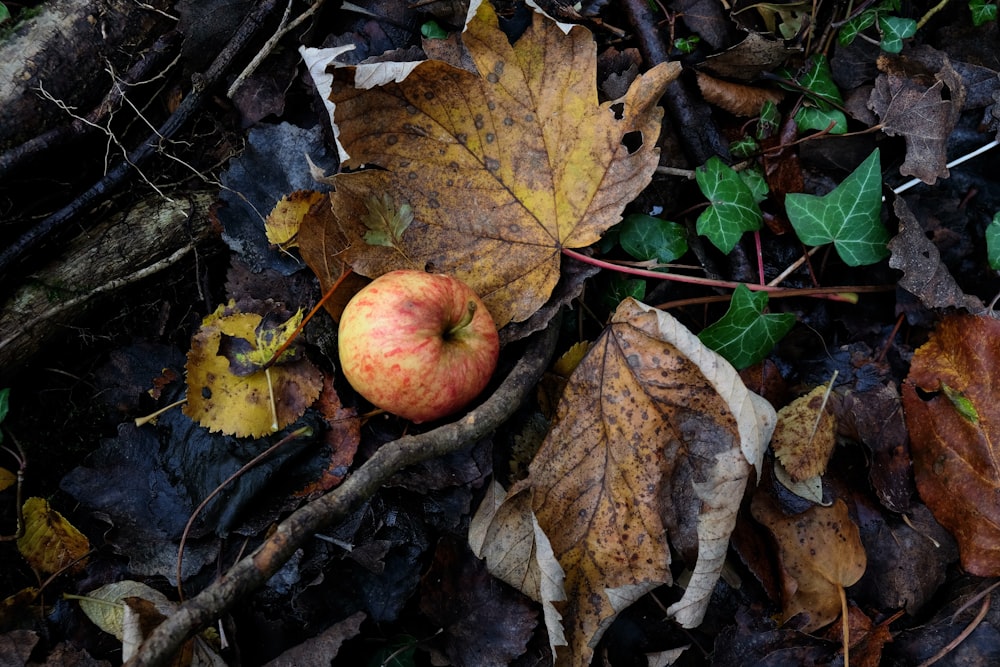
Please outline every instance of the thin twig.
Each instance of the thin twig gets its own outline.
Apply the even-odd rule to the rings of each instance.
[[[94,205],[102,198],[122,186],[134,171],[133,165],[140,165],[158,152],[162,139],[171,137],[193,117],[195,113],[211,95],[214,87],[229,69],[238,55],[257,32],[268,15],[273,10],[276,0],[265,0],[255,6],[254,11],[247,16],[225,49],[219,54],[205,73],[193,76],[193,88],[170,117],[136,149],[126,154],[125,159],[109,169],[103,178],[77,197],[74,201],[43,220],[6,247],[0,254],[0,273],[4,273],[17,261],[46,238],[59,232],[78,216]]]

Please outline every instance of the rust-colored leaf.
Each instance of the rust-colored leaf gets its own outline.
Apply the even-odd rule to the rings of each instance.
[[[397,268],[429,269],[455,275],[472,286],[482,297],[498,325],[525,320],[545,302],[560,276],[560,249],[588,246],[619,220],[623,208],[647,185],[657,164],[661,109],[656,105],[668,83],[680,73],[678,63],[662,63],[635,80],[623,98],[599,104],[596,87],[596,45],[590,32],[576,25],[565,35],[555,23],[539,15],[513,46],[499,28],[492,6],[484,1],[462,35],[462,41],[475,66],[475,73],[436,59],[415,63],[404,78],[364,90],[362,68],[336,68],[330,98],[335,105],[334,121],[350,168],[373,164],[384,170],[338,174],[331,199],[334,213],[346,233],[349,246],[342,257],[360,274],[373,277]],[[410,207],[414,219],[396,243],[370,245],[363,240],[369,230],[363,223],[369,197],[388,193],[397,205]]]
[[[35,571],[45,575],[54,574],[69,566],[69,572],[79,573],[86,564],[86,557],[90,550],[89,540],[43,498],[33,497],[25,501],[23,509],[25,527],[23,535],[17,541],[18,550]]]
[[[697,72],[697,82],[700,90],[705,100],[737,116],[750,117],[758,115],[764,103],[768,101],[777,104],[783,97],[780,92],[771,89],[739,83],[730,82],[712,77],[702,72]]]
[[[746,482],[754,465],[758,465],[775,421],[772,406],[746,389],[735,370],[669,315],[628,299],[620,306],[611,323],[577,367],[564,390],[552,428],[531,465],[528,478],[511,489],[511,497],[521,505],[519,522],[504,503],[497,512],[509,523],[493,530],[495,540],[507,540],[507,550],[530,543],[532,520],[543,531],[564,574],[565,603],[552,598],[553,605],[563,617],[568,650],[558,652],[558,664],[587,664],[598,639],[615,615],[654,586],[671,582],[669,542],[695,566],[683,598],[667,610],[685,628],[699,625],[720,572]],[[522,566],[508,582],[539,570]],[[530,508],[530,521],[522,514]]]
[[[763,491],[755,494],[751,506],[754,518],[769,529],[779,544],[780,560],[786,579],[783,598],[783,619],[787,621],[797,615],[804,614],[803,632],[811,632],[832,622],[840,615],[842,608],[842,589],[857,582],[865,572],[867,559],[857,526],[850,518],[846,504],[839,499],[829,507],[815,505],[798,515],[785,515],[771,495]]]
[[[1000,372],[1000,322],[990,317],[956,314],[944,318],[926,343],[914,353],[909,374],[902,388],[903,404],[911,442],[914,472],[919,494],[935,517],[958,541],[962,566],[972,574],[987,577],[1000,575],[1000,476],[1000,405],[997,400],[996,378]]]

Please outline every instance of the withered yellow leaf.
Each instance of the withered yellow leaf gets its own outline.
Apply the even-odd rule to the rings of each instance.
[[[829,507],[815,505],[799,515],[785,515],[770,494],[763,492],[754,495],[751,507],[754,518],[772,532],[779,545],[782,572],[791,579],[784,586],[786,593],[782,603],[785,622],[800,613],[806,615],[802,631],[811,632],[833,622],[842,610],[841,589],[857,582],[865,572],[867,561],[858,526],[851,519],[846,504],[839,499]]]
[[[453,274],[471,285],[483,299],[499,326],[526,319],[546,301],[558,279],[561,249],[588,246],[619,220],[622,209],[646,187],[656,166],[662,109],[655,105],[669,83],[680,73],[679,63],[662,63],[636,79],[623,98],[599,104],[596,85],[596,47],[591,33],[578,25],[565,35],[555,23],[539,15],[513,46],[499,28],[491,4],[483,1],[461,38],[477,72],[472,72],[438,60],[420,61],[404,79],[363,90],[356,67],[334,69],[330,100],[335,104],[334,121],[349,169],[371,164],[383,169],[337,174],[330,202],[350,244],[342,258],[360,274],[371,277],[399,268],[417,268]],[[387,192],[395,202],[412,207],[413,220],[396,245],[370,245],[364,242],[366,201]]]
[[[700,624],[721,569],[744,489],[753,468],[759,466],[776,417],[768,401],[747,390],[732,366],[666,313],[628,299],[620,305],[611,322],[574,371],[562,395],[552,427],[530,467],[528,477],[510,490],[510,497],[521,501],[529,490],[531,515],[545,534],[564,573],[565,603],[552,602],[564,618],[567,648],[559,651],[556,664],[587,664],[598,639],[619,611],[655,586],[671,582],[669,542],[695,566],[683,598],[667,610],[685,628]],[[504,523],[494,530],[497,541],[530,534],[527,523],[517,524],[503,506],[495,513]]]
[[[317,207],[326,205],[327,195],[318,191],[300,190],[283,197],[275,206],[265,221],[265,231],[268,241],[284,250],[298,245],[297,235],[304,219]]]
[[[206,317],[198,331],[194,334],[186,365],[188,390],[184,413],[210,430],[242,437],[258,437],[274,432],[270,398],[273,391],[278,429],[282,428],[298,419],[319,395],[323,376],[306,358],[270,367],[271,385],[269,389],[267,373],[259,371],[243,376],[234,373],[229,360],[218,353],[223,335],[241,339],[256,349],[257,330],[263,318],[260,314],[239,312],[231,301]]]
[[[796,399],[778,411],[778,421],[771,442],[772,449],[793,482],[798,482],[824,474],[835,445],[836,424],[832,414],[826,405],[827,385],[820,385],[807,394]]]
[[[123,628],[125,608],[124,603],[125,598],[139,598],[151,602],[163,615],[170,615],[177,606],[162,593],[141,582],[130,580],[123,580],[102,586],[90,592],[79,600],[80,608],[89,619],[103,631],[113,635],[120,641],[123,639]]]
[[[1,491],[15,484],[17,480],[17,475],[5,468],[0,468],[0,491]]]
[[[23,508],[25,530],[21,538],[17,541],[18,550],[34,570],[45,575],[53,574],[68,566],[70,572],[80,572],[86,564],[86,556],[90,550],[89,540],[43,498],[32,497],[25,501]]]

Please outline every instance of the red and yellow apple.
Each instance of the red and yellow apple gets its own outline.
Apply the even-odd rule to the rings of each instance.
[[[398,270],[380,276],[357,293],[345,307],[339,325],[338,344],[341,368],[350,385],[374,406],[418,423],[435,420],[459,411],[483,391],[492,376],[499,355],[499,339],[494,321],[480,298],[467,284],[452,276],[411,270]]]

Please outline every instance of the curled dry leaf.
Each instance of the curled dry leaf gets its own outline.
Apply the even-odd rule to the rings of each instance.
[[[920,223],[902,198],[895,198],[894,211],[899,220],[899,233],[887,244],[891,254],[889,261],[890,267],[904,271],[898,285],[917,297],[927,309],[946,308],[962,308],[976,314],[982,313],[985,306],[977,296],[965,294],[942,260],[938,248],[927,236]]]
[[[491,571],[531,595],[537,595],[545,570],[536,564],[539,529],[559,566],[548,571],[566,575],[559,595],[543,600],[547,614],[564,616],[568,650],[558,652],[558,664],[587,664],[598,640],[616,614],[653,587],[671,581],[668,539],[683,554],[697,562],[683,598],[668,610],[685,628],[699,625],[721,570],[736,515],[752,467],[758,466],[774,425],[775,413],[767,401],[748,391],[733,368],[669,315],[628,298],[619,308],[609,326],[574,371],[562,395],[552,427],[530,467],[529,476],[510,490],[510,500],[492,506],[493,517],[477,524],[474,547],[486,555]]]
[[[25,501],[23,508],[24,522],[24,533],[17,541],[18,550],[33,569],[40,574],[49,575],[59,572],[68,566],[71,573],[81,572],[86,564],[86,557],[90,550],[89,540],[44,499],[39,497],[31,497]]]
[[[560,248],[586,247],[619,221],[622,210],[648,183],[659,159],[656,144],[663,112],[656,102],[681,69],[678,63],[662,63],[635,80],[623,98],[599,104],[596,89],[596,45],[589,31],[576,25],[566,36],[557,25],[539,15],[514,45],[500,29],[490,3],[483,2],[461,36],[477,74],[436,59],[416,63],[405,78],[362,90],[359,67],[334,69],[329,99],[336,105],[333,119],[350,169],[372,164],[382,169],[338,174],[331,198],[333,213],[346,234],[349,247],[341,257],[359,273],[370,278],[400,267],[449,273],[468,283],[483,299],[499,326],[526,319],[546,301],[560,276]],[[363,239],[369,230],[363,223],[370,197],[384,193],[412,210],[413,221],[395,244],[370,246]],[[323,54],[306,53],[312,61]]]
[[[938,178],[946,178],[950,175],[947,166],[947,142],[956,125],[965,102],[966,92],[961,76],[953,69],[947,57],[941,54],[927,62],[918,59],[882,54],[878,60],[878,66],[882,73],[876,78],[875,87],[870,96],[869,106],[881,119],[884,132],[891,136],[903,135],[906,145],[906,157],[899,174],[916,177],[928,184],[934,184]]]
[[[758,115],[764,103],[769,101],[776,104],[781,101],[783,96],[781,92],[771,89],[720,80],[701,72],[697,72],[697,82],[703,97],[710,103],[738,116],[751,117]]]
[[[230,360],[220,354],[220,345],[224,336],[243,341],[247,348],[246,354],[230,355],[235,357],[254,356],[261,359],[258,330],[263,318],[260,314],[238,312],[232,302],[222,306],[205,318],[200,329],[194,334],[186,365],[188,390],[183,410],[186,415],[211,430],[242,437],[259,437],[284,427],[298,419],[319,395],[322,384],[322,374],[305,358],[271,367],[267,373],[262,370],[239,375]],[[277,421],[275,429],[270,398],[273,392]]]
[[[783,620],[787,621],[800,614],[804,614],[803,632],[811,632],[833,622],[841,613],[843,588],[854,584],[863,576],[867,563],[867,557],[860,539],[860,531],[849,515],[847,505],[839,499],[829,507],[815,505],[798,515],[785,515],[771,494],[764,492],[757,492],[750,507],[754,518],[769,529],[778,542],[782,569],[785,578],[783,600]]]
[[[940,524],[952,534],[958,543],[962,566],[973,575],[988,577],[1000,576],[1000,477],[1000,408],[997,401],[995,380],[1000,366],[1000,322],[990,317],[957,314],[945,317],[926,343],[914,353],[909,374],[902,388],[903,405],[910,438],[914,472],[919,494]]]

